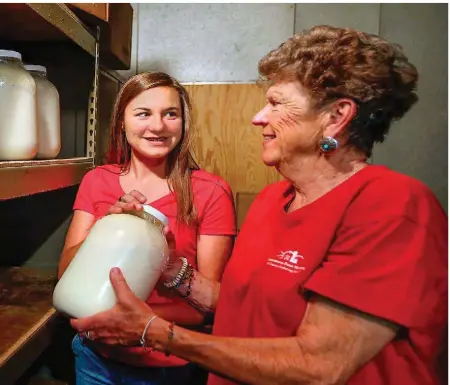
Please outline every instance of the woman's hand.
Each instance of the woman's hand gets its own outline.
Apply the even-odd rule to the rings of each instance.
[[[114,205],[109,208],[108,213],[111,214],[119,214],[124,212],[135,211],[140,211],[143,209],[142,205],[146,202],[147,198],[143,194],[136,190],[132,190],[130,193],[126,194],[119,198],[119,199]]]
[[[117,304],[110,310],[88,317],[80,319],[72,319],[71,324],[78,332],[83,333],[90,339],[103,343],[113,345],[122,345],[135,346],[139,345],[142,334],[149,320],[155,315],[151,308],[144,302],[142,301],[132,292],[119,268],[112,268],[110,274],[110,280],[117,297]]]

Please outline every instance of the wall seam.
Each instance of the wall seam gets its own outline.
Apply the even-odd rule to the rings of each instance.
[[[296,11],[297,5],[298,4],[294,3],[294,9],[293,7],[294,15],[293,30],[293,35],[295,35],[296,31],[296,21],[297,23],[296,15]]]
[[[135,63],[136,63],[135,70],[136,74],[140,73],[139,72],[139,54],[138,56],[139,50],[139,33],[140,27],[139,29],[140,19],[140,3],[135,3],[137,7],[136,10],[137,13],[136,18],[136,44]]]

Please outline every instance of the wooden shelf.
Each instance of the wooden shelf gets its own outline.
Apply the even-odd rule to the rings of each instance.
[[[96,53],[96,40],[94,35],[66,5],[54,3],[1,3],[0,8],[0,40],[13,41],[71,41],[80,47],[94,57]]]
[[[52,330],[58,319],[56,310],[52,306],[52,295],[56,280],[56,275],[54,271],[39,270],[14,267],[12,268],[1,268],[0,273],[0,325],[2,332],[0,336],[0,384],[5,385],[13,384],[26,370],[50,343],[52,335]]]
[[[93,168],[93,158],[74,158],[70,159],[39,160],[25,161],[12,161],[0,162],[0,200],[10,199],[63,188],[79,184],[86,173]]]

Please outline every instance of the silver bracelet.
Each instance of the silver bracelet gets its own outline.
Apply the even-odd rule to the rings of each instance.
[[[164,283],[164,286],[169,289],[171,289],[177,287],[180,283],[185,273],[188,266],[188,262],[186,258],[185,257],[181,257],[180,260],[182,260],[182,265],[180,270],[176,276],[172,281],[168,283]]]
[[[147,331],[151,324],[157,316],[155,315],[151,317],[144,329],[143,333],[141,337],[140,342],[145,352],[147,352],[147,348],[145,338]]]

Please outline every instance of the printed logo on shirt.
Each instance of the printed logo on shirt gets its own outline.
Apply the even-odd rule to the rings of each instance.
[[[297,273],[305,270],[305,267],[299,265],[304,258],[298,251],[287,250],[289,251],[282,251],[278,254],[276,259],[274,258],[269,258],[267,264],[267,265],[275,267],[280,269],[285,270],[291,273]]]

